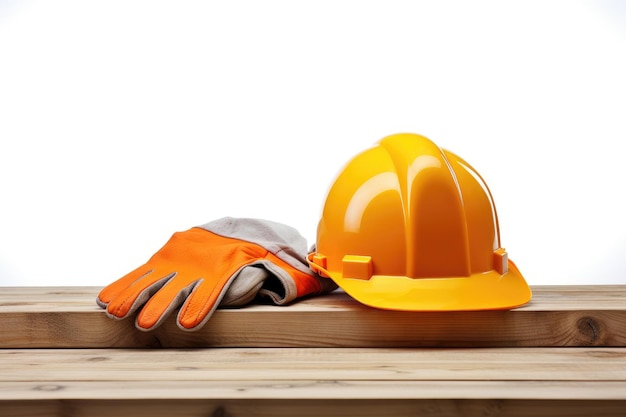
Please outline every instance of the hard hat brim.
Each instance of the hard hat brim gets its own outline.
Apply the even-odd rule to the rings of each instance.
[[[344,278],[339,274],[323,271],[342,289],[353,298],[363,304],[380,309],[408,311],[461,311],[484,310],[505,310],[519,307],[529,302],[532,296],[531,290],[515,264],[508,260],[508,271],[504,274],[493,271],[471,275],[467,277],[419,278],[374,275],[369,279]]]

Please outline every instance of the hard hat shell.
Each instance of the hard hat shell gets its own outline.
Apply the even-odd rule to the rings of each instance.
[[[354,157],[343,169],[329,190],[318,227],[316,249],[308,258],[310,266],[320,274],[331,278],[348,294],[364,304],[383,309],[425,311],[508,309],[528,303],[532,293],[520,272],[500,244],[498,219],[491,193],[481,176],[465,161],[451,152],[442,149],[426,137],[414,134],[396,134],[384,138],[375,146]]]

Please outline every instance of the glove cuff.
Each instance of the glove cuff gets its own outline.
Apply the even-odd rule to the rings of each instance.
[[[307,243],[305,238],[295,229],[290,226],[267,220],[248,218],[239,218],[225,217],[197,227],[221,236],[246,241],[261,246],[291,266],[304,273],[312,274],[306,260],[307,250]]]

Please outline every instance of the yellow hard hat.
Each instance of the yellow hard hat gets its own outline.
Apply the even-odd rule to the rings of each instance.
[[[318,227],[316,249],[308,257],[311,268],[323,276],[330,277],[349,295],[364,304],[382,309],[425,311],[508,309],[527,303],[531,297],[531,290],[518,269],[501,246],[497,214],[491,194],[484,180],[467,162],[450,152],[442,149],[426,137],[414,134],[396,134],[384,138],[375,146],[354,157],[344,168],[330,188]]]

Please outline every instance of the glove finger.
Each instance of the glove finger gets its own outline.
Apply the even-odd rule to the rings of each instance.
[[[122,292],[136,281],[140,279],[145,275],[151,272],[151,268],[148,264],[144,264],[117,280],[107,286],[100,291],[96,300],[97,304],[102,308],[106,308],[108,304]]]
[[[153,294],[154,294],[170,280],[176,275],[176,272],[163,273],[156,270],[146,274],[126,288],[107,304],[107,313],[110,317],[122,319],[133,313],[148,301]]]
[[[148,331],[160,326],[165,319],[175,310],[180,307],[194,290],[203,280],[198,280],[190,282],[185,280],[182,276],[178,275],[176,279],[172,279],[156,292],[150,298],[137,316],[136,321],[136,327],[141,330]],[[178,282],[188,282],[188,285],[181,287]]]
[[[183,330],[196,330],[202,327],[206,323],[213,313],[226,293],[231,282],[236,278],[237,274],[229,276],[221,276],[217,279],[202,279],[189,295],[186,301],[181,308],[178,315],[177,322],[178,326]]]

